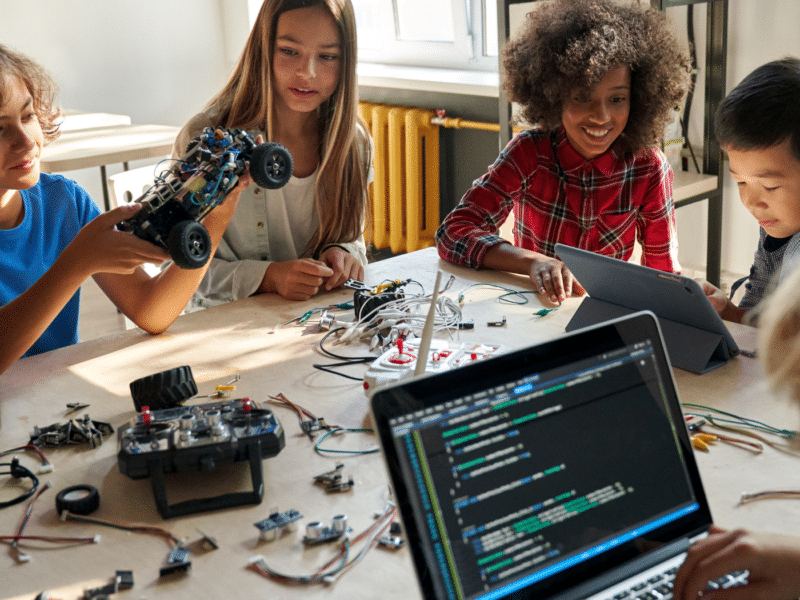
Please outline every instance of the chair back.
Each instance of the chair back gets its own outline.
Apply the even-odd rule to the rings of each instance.
[[[154,183],[156,176],[156,171],[161,169],[156,165],[150,165],[121,172],[108,176],[109,197],[112,208],[130,203],[137,199]]]

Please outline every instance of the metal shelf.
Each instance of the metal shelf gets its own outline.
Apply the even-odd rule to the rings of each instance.
[[[651,6],[663,11],[667,8],[686,5],[707,4],[707,24],[706,39],[703,155],[702,174],[687,172],[676,172],[673,193],[676,209],[705,199],[708,203],[707,258],[706,279],[717,286],[720,282],[721,260],[723,199],[722,195],[721,150],[713,132],[714,113],[725,92],[727,41],[728,0],[650,0]],[[512,137],[511,119],[512,115],[511,106],[504,90],[500,89],[498,106],[500,127],[499,140],[501,149],[505,147]],[[498,37],[501,47],[510,36],[509,5],[528,3],[532,0],[498,0]],[[499,67],[502,73],[502,52]]]

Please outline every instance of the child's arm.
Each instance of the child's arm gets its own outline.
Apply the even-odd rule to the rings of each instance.
[[[89,276],[101,271],[112,271],[120,273],[132,273],[139,265],[149,262],[159,263],[169,257],[165,252],[151,243],[114,229],[116,223],[133,215],[140,207],[136,205],[122,207],[100,215],[84,227],[40,279],[21,295],[0,308],[0,327],[2,342],[0,346],[0,372],[4,371],[15,362],[34,344]]]
[[[530,250],[523,249],[507,243],[503,243],[491,247],[484,256],[483,266],[487,268],[528,275],[539,292],[549,297],[552,302],[557,303],[563,302],[568,297],[572,295],[582,295],[586,292],[575,279],[573,275],[561,261]]]
[[[701,285],[704,292],[714,308],[724,320],[740,323],[748,309],[739,307],[732,303],[721,290],[705,280],[697,280]]]
[[[198,269],[182,269],[172,262],[168,268],[151,279],[142,269],[126,274],[105,271],[95,273],[94,277],[99,286],[117,307],[138,326],[147,331],[154,334],[160,333],[169,327],[180,314],[196,290],[207,270],[209,263]],[[215,252],[227,225],[234,213],[241,193],[251,182],[249,175],[244,175],[237,186],[220,205],[206,215],[202,222],[211,237],[211,256]],[[169,257],[162,256],[161,260],[152,262],[161,262]]]
[[[755,598],[770,598],[776,600],[796,599],[800,594],[800,538],[768,533],[756,533],[743,530],[728,531],[712,528],[711,535],[693,545],[689,550],[686,560],[677,573],[674,582],[674,600],[695,600],[702,594],[704,600],[724,599],[729,600],[743,600]],[[708,582],[734,571],[749,569],[748,585],[713,591],[707,589]]]
[[[652,150],[649,166],[646,170],[648,174],[642,182],[644,193],[641,202],[637,222],[638,237],[642,248],[642,264],[648,267],[668,272],[679,273],[681,268],[678,259],[677,227],[673,202],[673,172],[663,153]]]

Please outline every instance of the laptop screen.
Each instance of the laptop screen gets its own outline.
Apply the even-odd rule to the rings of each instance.
[[[669,369],[652,315],[642,315],[619,323],[602,327],[435,377],[414,381],[375,395],[373,407],[425,597],[453,599],[486,599],[554,594],[710,523]]]

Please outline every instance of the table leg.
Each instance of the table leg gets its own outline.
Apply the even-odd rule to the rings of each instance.
[[[706,279],[714,285],[720,287],[721,271],[722,222],[723,216],[723,201],[721,189],[718,191],[709,195],[708,200],[708,226]]]
[[[110,210],[110,200],[109,195],[108,184],[105,165],[101,165],[100,167],[104,205],[106,212]]]

